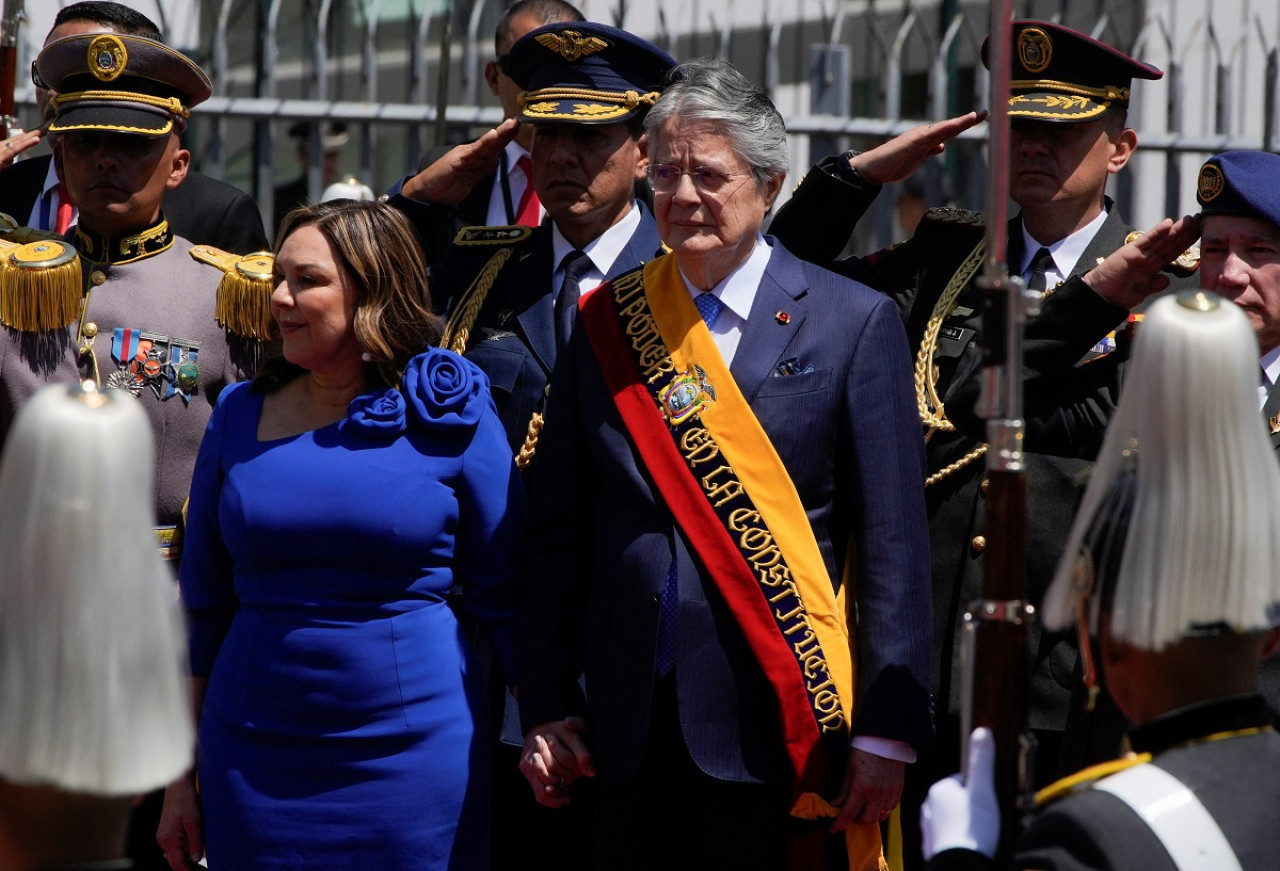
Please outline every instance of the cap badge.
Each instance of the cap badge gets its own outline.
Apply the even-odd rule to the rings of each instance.
[[[100,81],[111,82],[123,74],[127,66],[128,56],[124,42],[114,35],[106,34],[94,38],[90,43],[87,51],[88,69]]]
[[[1197,195],[1202,203],[1210,203],[1221,194],[1225,186],[1225,179],[1219,167],[1215,164],[1207,163],[1201,169],[1197,184]]]
[[[537,36],[536,41],[553,52],[558,53],[567,61],[574,62],[607,48],[609,44],[596,36],[585,36],[575,30],[565,30],[559,33],[545,33]]]
[[[1028,27],[1019,33],[1017,46],[1019,59],[1022,65],[1029,73],[1038,74],[1044,71],[1050,64],[1053,52],[1051,39],[1044,30],[1034,27]]]

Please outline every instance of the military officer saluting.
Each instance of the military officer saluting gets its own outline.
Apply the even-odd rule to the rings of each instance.
[[[799,254],[882,290],[897,302],[914,349],[918,403],[928,440],[927,502],[933,565],[935,638],[935,691],[939,704],[937,777],[958,769],[960,682],[959,616],[981,593],[983,557],[991,537],[1002,533],[985,528],[984,443],[955,430],[949,411],[958,392],[981,371],[982,292],[974,283],[984,259],[984,218],[981,213],[955,209],[931,209],[907,242],[870,256],[833,261],[848,240],[851,226],[886,179],[866,163],[874,153],[830,158],[809,174],[770,228]],[[1009,269],[1046,294],[1040,315],[1028,325],[1026,351],[1029,360],[1047,338],[1068,347],[1074,362],[1109,351],[1114,340],[1107,335],[1124,321],[1113,304],[1073,277],[1084,274],[1123,245],[1133,230],[1106,195],[1107,181],[1126,166],[1138,146],[1137,135],[1125,122],[1134,80],[1159,80],[1163,72],[1086,35],[1047,21],[1016,21],[1012,25],[1009,192],[1021,210],[1008,226]],[[1034,781],[1042,785],[1090,760],[1110,757],[1121,735],[1118,716],[1100,728],[1067,731],[1076,654],[1068,636],[1033,630],[1028,642],[1033,660],[1028,724],[1040,740]],[[1075,503],[1075,478],[1086,465],[1079,460],[1027,455],[1028,591],[1034,604],[1041,600],[1062,549]],[[1098,745],[1074,741],[1085,734]]]
[[[1133,726],[1128,735],[1133,754],[1066,779],[1036,795],[1040,809],[1015,846],[1012,867],[1065,871],[1079,869],[1204,869],[1250,871],[1275,868],[1280,837],[1275,821],[1280,799],[1280,744],[1267,705],[1257,691],[1259,662],[1280,647],[1280,535],[1280,471],[1258,414],[1258,346],[1243,308],[1206,292],[1182,291],[1155,301],[1137,333],[1123,390],[1071,532],[1067,551],[1045,600],[1044,619],[1052,627],[1080,626],[1097,658],[1097,672]],[[999,814],[995,812],[989,735],[974,734],[966,780],[957,775],[932,787],[922,822],[931,869],[985,868],[998,840]]]
[[[565,343],[579,296],[662,253],[653,213],[635,195],[635,183],[644,180],[648,162],[642,123],[675,61],[659,48],[623,30],[590,22],[570,22],[540,27],[517,41],[506,58],[505,72],[521,87],[519,121],[534,127],[531,149],[533,185],[549,219],[538,227],[464,228],[439,264],[431,268],[433,295],[447,302],[450,313],[445,342],[487,372],[502,420],[521,467],[534,456],[545,388],[559,348]],[[428,205],[400,195],[389,201],[418,223],[430,221]]]
[[[0,321],[4,326],[0,362],[0,440],[20,407],[43,383],[88,380],[130,392],[144,406],[156,437],[156,486],[154,508],[162,551],[168,548],[189,484],[195,453],[220,388],[248,374],[259,336],[264,337],[272,266],[269,254],[240,258],[202,247],[194,251],[220,270],[196,261],[191,243],[174,235],[160,208],[163,194],[183,182],[191,157],[178,140],[192,108],[212,93],[203,70],[182,54],[151,39],[114,33],[91,33],[60,39],[46,46],[35,63],[41,77],[54,88],[56,116],[49,129],[58,171],[80,211],[79,224],[65,237],[0,249]],[[109,510],[145,508],[113,505]]]

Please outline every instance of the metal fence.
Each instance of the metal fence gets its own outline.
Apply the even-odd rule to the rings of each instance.
[[[198,109],[187,141],[201,169],[254,192],[269,219],[275,184],[306,172],[313,197],[323,184],[320,123],[344,121],[353,135],[343,151],[344,172],[381,189],[414,168],[426,147],[464,140],[502,118],[483,80],[483,66],[493,55],[493,27],[507,0],[200,0],[194,44],[181,45],[209,70],[216,95]],[[865,146],[924,122],[985,105],[988,76],[978,57],[989,14],[986,3],[853,0],[655,0],[641,4],[623,0],[591,0],[578,4],[589,18],[616,24],[655,41],[679,58],[710,54],[727,59],[768,89],[787,120],[792,139],[793,179],[825,153]],[[1160,4],[1058,1],[1017,3],[1017,16],[1047,18],[1084,30],[1167,71],[1163,81],[1136,83],[1129,123],[1138,130],[1143,152],[1117,179],[1112,193],[1130,218],[1141,225],[1194,204],[1186,182],[1205,155],[1228,148],[1276,148],[1280,5],[1271,0],[1174,0]],[[924,174],[925,200],[980,206],[985,193],[981,127]],[[868,226],[865,245],[883,244],[903,231],[893,219],[893,196],[886,196]],[[284,130],[301,119],[312,129],[299,165]]]

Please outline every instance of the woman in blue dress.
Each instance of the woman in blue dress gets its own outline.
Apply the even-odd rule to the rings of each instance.
[[[482,371],[459,356],[433,347],[440,325],[431,312],[424,265],[411,230],[399,213],[383,205],[347,202],[297,210],[280,231],[271,308],[284,351],[250,383],[231,386],[219,399],[196,461],[180,580],[191,633],[191,666],[199,723],[197,779],[183,778],[168,789],[159,838],[173,868],[191,867],[205,848],[213,869],[481,869],[488,866],[488,730],[482,681],[460,621],[485,631],[503,665],[510,667],[510,553],[523,521],[523,493]]]

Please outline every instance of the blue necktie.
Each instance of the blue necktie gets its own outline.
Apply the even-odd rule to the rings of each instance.
[[[554,313],[556,325],[557,353],[562,352],[567,345],[576,317],[576,310],[581,294],[580,280],[593,268],[593,263],[585,253],[575,249],[566,255],[561,264],[565,274],[563,283],[554,301]]]
[[[658,630],[655,664],[655,670],[659,676],[666,676],[674,667],[676,650],[676,630],[678,619],[678,605],[677,564],[673,558],[660,595]],[[712,293],[704,291],[694,298],[695,305],[709,329],[716,320],[724,307],[724,303]]]

